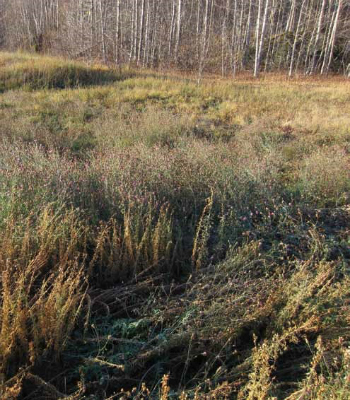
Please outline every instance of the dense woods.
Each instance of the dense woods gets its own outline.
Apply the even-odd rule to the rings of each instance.
[[[290,76],[296,73],[311,74],[335,73],[350,74],[350,4],[348,0],[60,0],[0,0],[0,13],[1,45],[9,49],[23,48],[90,60],[98,59],[113,64],[130,64],[145,67],[177,68],[196,72],[200,75],[205,71],[228,75],[243,71],[253,71],[256,77],[261,71],[286,71]]]

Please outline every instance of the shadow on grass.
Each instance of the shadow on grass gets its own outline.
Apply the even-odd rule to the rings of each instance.
[[[126,71],[109,68],[102,66],[97,66],[91,67],[79,62],[74,62],[52,57],[30,58],[25,56],[19,57],[5,53],[0,55],[0,93],[10,90],[20,89],[25,90],[56,89],[60,89],[84,87],[109,84],[129,78],[133,77],[135,73],[131,71]]]

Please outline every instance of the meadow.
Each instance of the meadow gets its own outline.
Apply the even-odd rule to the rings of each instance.
[[[0,398],[5,399],[188,399],[287,400],[349,399],[350,381],[350,82],[340,77],[288,79],[278,75],[264,75],[258,81],[243,75],[233,79],[206,76],[199,85],[193,77],[144,70],[116,69],[59,59],[16,53],[0,53]]]

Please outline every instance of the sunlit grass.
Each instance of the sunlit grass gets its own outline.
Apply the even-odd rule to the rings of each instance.
[[[0,56],[0,91],[19,89],[33,90],[42,89],[60,89],[83,86],[99,85],[117,81],[124,78],[124,74],[116,70],[112,70],[102,66],[87,66],[82,63],[70,61],[58,58],[33,56],[19,53],[14,56],[3,52]]]
[[[0,348],[0,392],[2,396],[37,396],[29,391],[34,386],[44,396],[61,396],[66,390],[78,397],[96,393],[107,378],[106,397],[123,388],[137,387],[128,398],[135,398],[137,392],[161,393],[165,399],[171,387],[175,398],[228,398],[232,399],[297,398],[320,399],[336,390],[342,400],[347,378],[348,311],[350,190],[350,116],[349,83],[340,79],[288,79],[269,74],[256,81],[243,75],[234,80],[207,76],[199,86],[194,78],[173,73],[166,76],[149,71],[123,72],[64,60],[20,54],[0,54],[0,133],[0,321],[2,340]],[[44,386],[60,369],[65,372],[50,386]],[[334,355],[340,362],[331,365],[326,359]],[[47,359],[53,364],[52,369],[43,368]],[[149,389],[141,385],[145,379]]]

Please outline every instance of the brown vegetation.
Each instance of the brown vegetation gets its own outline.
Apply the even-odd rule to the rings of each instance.
[[[35,82],[38,76],[55,77],[56,64],[64,71],[64,61],[45,58],[32,60],[36,73],[28,72],[32,83],[17,80],[16,91],[6,82],[31,63],[29,55],[0,55],[3,92],[0,96],[0,397],[6,399],[159,399],[347,399],[349,391],[349,311],[350,136],[349,83],[344,80],[287,80],[270,77],[258,81],[205,79],[199,87],[192,79],[121,71],[116,79],[113,71],[105,70],[107,80],[96,86],[95,69],[69,62],[66,69],[84,69],[88,81],[70,86],[63,75],[63,87]]]

